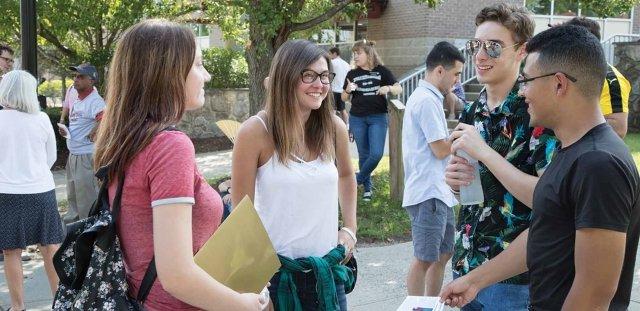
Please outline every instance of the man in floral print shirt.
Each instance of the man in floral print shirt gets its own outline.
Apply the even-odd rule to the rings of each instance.
[[[524,43],[533,35],[534,23],[525,9],[505,4],[498,4],[483,9],[477,16],[475,38],[466,43],[468,51],[473,54],[478,80],[486,86],[477,101],[465,107],[459,124],[451,135],[453,151],[462,150],[481,162],[480,175],[485,197],[484,204],[464,206],[460,208],[456,229],[454,253],[452,263],[455,277],[462,276],[502,252],[523,231],[529,227],[531,214],[530,208],[535,184],[550,160],[557,147],[557,141],[550,130],[529,127],[530,114],[524,98],[518,96],[518,87],[516,83],[521,63],[526,55]],[[463,308],[463,310],[526,310],[529,303],[528,274],[522,274],[489,287],[480,292],[475,300]],[[458,191],[460,186],[468,184],[473,177],[473,169],[463,158],[453,157],[447,168],[446,179],[453,191]]]

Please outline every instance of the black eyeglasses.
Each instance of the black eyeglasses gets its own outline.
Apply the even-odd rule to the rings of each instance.
[[[301,72],[302,80],[304,83],[309,84],[313,83],[319,77],[320,77],[320,81],[321,83],[326,85],[330,84],[333,80],[335,76],[335,73],[330,72],[326,71],[321,73],[318,73],[312,70],[308,69]]]
[[[520,85],[520,87],[526,87],[528,82],[541,78],[552,76],[557,74],[560,73],[564,75],[572,82],[577,82],[576,78],[568,74],[561,71],[557,71],[559,72],[555,72],[538,76],[529,78],[526,78],[522,75],[519,76],[516,82],[516,83]]]
[[[502,44],[496,41],[488,40],[485,41],[477,39],[471,39],[466,44],[466,49],[468,53],[475,56],[481,49],[483,46],[487,54],[492,58],[499,58],[503,50],[504,49],[516,46],[521,43],[517,43],[509,46],[503,47]]]
[[[9,63],[14,63],[14,60],[12,58],[8,58],[6,57],[0,56],[0,58],[4,60]]]

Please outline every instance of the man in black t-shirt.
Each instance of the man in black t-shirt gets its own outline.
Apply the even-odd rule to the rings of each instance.
[[[479,290],[491,284],[529,270],[531,310],[627,310],[633,281],[635,260],[640,233],[639,220],[640,177],[627,147],[610,126],[606,124],[599,107],[601,86],[607,71],[607,65],[599,41],[584,28],[575,26],[558,26],[538,34],[527,43],[528,58],[519,81],[521,85],[520,94],[526,98],[531,116],[531,125],[553,129],[563,145],[537,183],[533,196],[532,224],[500,255],[446,286],[440,296],[451,305],[461,306],[473,299]]]

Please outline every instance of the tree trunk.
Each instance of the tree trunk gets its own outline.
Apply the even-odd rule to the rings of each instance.
[[[61,102],[65,100],[66,95],[67,85],[66,74],[62,74],[61,85],[61,97],[59,97],[63,100]]]
[[[249,90],[250,110],[250,114],[254,115],[264,108],[265,100],[265,89],[263,83],[264,79],[268,76],[269,69],[273,56],[273,52],[269,49],[265,47],[259,47],[252,44],[246,48],[245,56],[247,61],[249,74]],[[256,42],[254,39],[252,42]]]
[[[274,36],[270,36],[266,35],[267,31],[258,23],[250,23],[249,29],[250,41],[245,50],[245,56],[248,64],[249,82],[250,115],[254,115],[265,107],[266,101],[266,95],[263,80],[268,76],[271,63],[277,49],[286,42],[291,32],[290,25],[287,24],[281,27]]]

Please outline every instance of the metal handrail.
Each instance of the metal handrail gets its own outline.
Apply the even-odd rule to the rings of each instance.
[[[614,43],[623,42],[631,42],[640,40],[640,35],[634,34],[618,34],[620,35],[615,35],[601,42],[602,48],[603,48],[606,60],[608,63],[613,64],[615,56],[614,51],[614,47],[615,47]]]
[[[426,71],[425,65],[421,65],[407,73],[398,80],[404,91],[397,97],[401,102],[406,104],[408,98],[415,89],[417,88],[419,80],[424,78]],[[631,42],[640,40],[640,35],[636,34],[618,34],[620,35],[615,35],[601,42],[607,63],[613,64],[614,60],[614,43],[623,42]],[[462,85],[466,85],[475,79],[474,57],[467,52],[465,48],[461,48],[460,51],[463,55],[465,59],[461,76]]]
[[[417,87],[420,79],[424,79],[426,72],[426,65],[421,65],[408,72],[399,79],[399,83],[402,87],[403,91],[398,97],[401,102],[406,104],[407,100],[411,94]],[[461,48],[460,51],[465,59],[460,80],[464,86],[475,79],[474,57],[467,52],[465,48]]]

